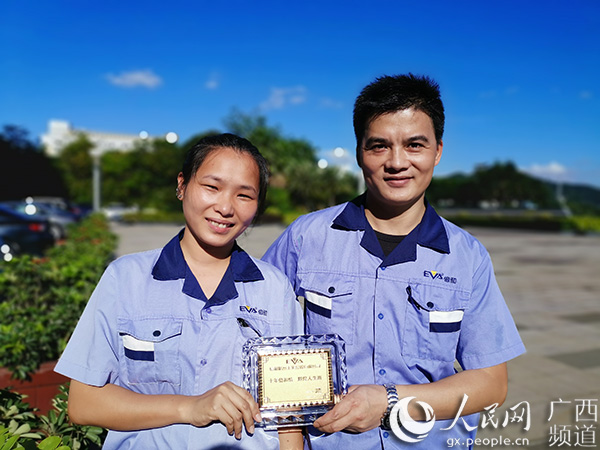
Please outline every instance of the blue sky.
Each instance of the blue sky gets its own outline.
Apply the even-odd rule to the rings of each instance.
[[[287,136],[308,139],[330,163],[353,164],[352,106],[361,88],[379,75],[411,72],[430,75],[439,82],[446,109],[444,155],[436,173],[471,172],[477,164],[511,160],[520,168],[544,177],[600,186],[600,2],[595,0],[495,1],[311,1],[294,2],[274,1],[111,1],[96,2],[35,0],[24,2],[6,1],[0,7],[0,123],[21,125],[36,138],[45,131],[49,119],[67,119],[75,128],[128,133],[144,130],[155,136],[174,130],[183,139],[211,128],[223,128],[223,119],[235,108],[247,113],[262,114]],[[336,146],[351,150],[347,159],[332,156]]]

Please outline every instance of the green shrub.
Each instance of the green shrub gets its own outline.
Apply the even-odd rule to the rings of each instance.
[[[592,233],[600,233],[600,217],[596,216],[574,216],[569,219],[569,229],[576,232],[581,234]]]
[[[91,450],[100,449],[107,430],[97,427],[76,425],[69,422],[67,411],[67,388],[65,384],[52,402],[54,408],[45,415],[36,415],[34,410],[24,400],[23,395],[4,389],[0,389],[0,450],[38,449],[43,450]]]
[[[62,352],[94,288],[108,263],[112,259],[116,243],[116,236],[109,231],[106,219],[99,215],[92,215],[70,230],[69,239],[49,250],[44,257],[19,256],[4,266],[0,276],[0,366],[10,370],[15,379],[28,379],[41,363],[57,359]]]

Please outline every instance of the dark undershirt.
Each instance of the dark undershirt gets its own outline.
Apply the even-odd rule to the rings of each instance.
[[[374,231],[386,258],[406,236],[402,235],[390,235],[378,232],[374,230]]]

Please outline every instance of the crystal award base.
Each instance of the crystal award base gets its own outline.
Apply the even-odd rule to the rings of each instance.
[[[257,426],[272,429],[285,427],[310,425],[319,417],[331,409],[347,391],[347,375],[344,344],[339,335],[330,334],[326,335],[309,335],[278,337],[265,337],[249,339],[243,347],[243,387],[248,390],[257,402],[263,419]]]

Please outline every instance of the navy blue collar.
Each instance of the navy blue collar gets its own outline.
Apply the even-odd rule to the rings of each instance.
[[[211,305],[223,304],[239,295],[234,282],[246,282],[259,281],[264,279],[263,275],[247,253],[236,244],[234,244],[229,265],[217,289],[211,299],[207,299],[195,277],[189,268],[184,258],[180,243],[184,230],[177,234],[163,249],[152,271],[154,279],[162,281],[185,279],[182,292],[192,297],[206,302]]]
[[[416,261],[416,245],[426,247],[442,253],[450,253],[448,237],[441,219],[432,207],[426,201],[426,210],[421,221],[386,258],[374,232],[365,215],[365,207],[366,193],[348,203],[344,209],[333,221],[332,228],[350,231],[365,231],[360,245],[372,254],[383,260],[382,267],[410,261]]]

